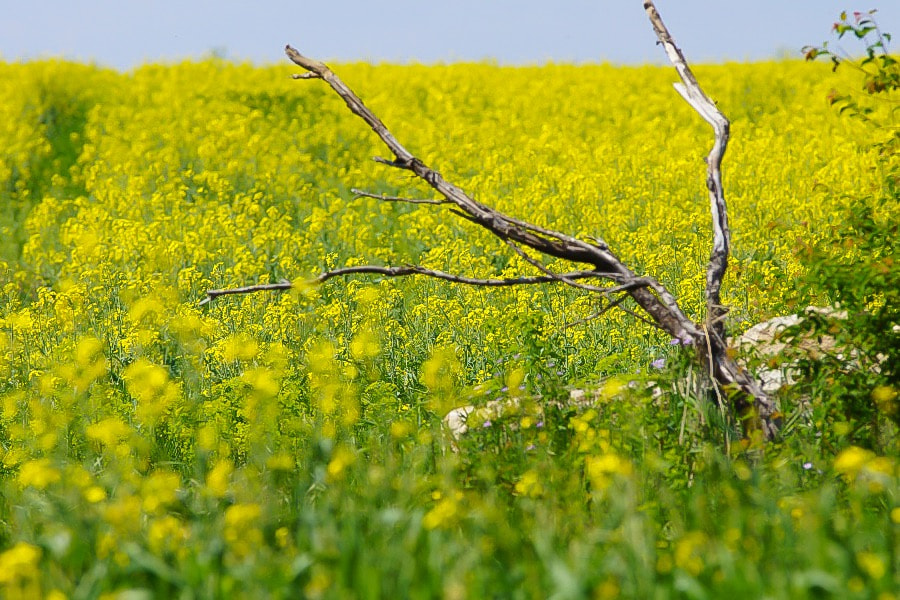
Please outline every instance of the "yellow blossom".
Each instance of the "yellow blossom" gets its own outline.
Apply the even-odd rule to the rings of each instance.
[[[90,439],[97,441],[107,446],[114,446],[129,436],[132,431],[130,427],[117,417],[109,417],[96,423],[87,426],[85,430],[86,436]]]
[[[151,424],[155,424],[170,406],[176,402],[180,394],[178,386],[174,382],[170,381],[167,369],[163,367],[152,363],[145,359],[138,359],[124,370],[123,374],[128,392],[134,397],[137,402],[135,413],[139,420]]]
[[[867,462],[873,458],[874,454],[870,451],[854,446],[852,446],[839,453],[834,462],[834,468],[836,472],[850,478],[855,477]]]
[[[262,542],[262,533],[258,526],[261,513],[261,505],[254,503],[247,504],[236,504],[228,507],[224,514],[224,537],[230,549],[237,557],[242,558],[252,553]]]
[[[156,470],[147,476],[142,483],[141,492],[143,509],[148,513],[156,513],[175,502],[181,482],[180,476],[176,472],[165,470]]]
[[[281,471],[290,472],[296,465],[296,461],[293,456],[285,452],[274,454],[266,459],[266,467],[274,471]]]
[[[350,346],[351,354],[358,360],[370,359],[376,357],[380,350],[378,342],[374,335],[373,331],[369,328],[364,328],[352,340]]]
[[[537,497],[543,494],[544,490],[543,484],[541,483],[540,476],[535,470],[527,470],[515,485],[515,490],[517,494],[532,497]]]
[[[167,515],[151,521],[147,531],[148,544],[153,551],[158,553],[174,551],[181,547],[187,536],[187,531],[184,525],[179,519],[172,515]]]
[[[461,494],[456,494],[441,498],[434,507],[429,510],[424,516],[422,522],[425,529],[448,528],[454,526],[461,515],[461,511],[459,501],[461,498]]]
[[[107,498],[106,491],[102,487],[96,486],[91,486],[84,490],[83,495],[86,500],[91,503],[97,503],[101,502]]]
[[[397,420],[391,423],[390,428],[391,436],[395,439],[404,439],[412,432],[413,426],[409,421]]]
[[[31,544],[20,541],[11,548],[0,554],[0,584],[8,584],[14,582],[18,579],[35,577],[38,573],[37,567],[42,555],[41,549]]]
[[[24,487],[32,487],[38,489],[43,489],[52,484],[59,482],[61,478],[61,474],[59,470],[54,467],[48,458],[31,459],[20,466],[18,477],[19,484]]]
[[[597,491],[601,491],[607,488],[611,483],[614,476],[629,476],[632,472],[632,466],[630,461],[613,453],[607,453],[595,456],[591,455],[585,457],[585,463],[586,473],[593,489]]]
[[[338,446],[335,450],[327,466],[327,470],[328,480],[333,482],[341,480],[344,476],[346,469],[355,462],[356,456],[350,449],[343,446]]]
[[[872,552],[859,552],[856,556],[857,563],[866,574],[873,579],[880,579],[886,574],[886,564],[883,558],[877,554]]]
[[[695,576],[699,575],[704,569],[704,562],[703,558],[706,553],[706,547],[708,542],[708,538],[704,533],[697,531],[687,533],[676,542],[674,553],[674,562],[676,566]]]
[[[238,333],[226,339],[223,344],[222,350],[224,360],[229,362],[238,360],[247,361],[253,360],[259,352],[259,346],[258,342],[247,335],[242,333]]]
[[[209,493],[215,497],[220,498],[224,497],[228,492],[233,470],[233,463],[229,460],[225,459],[217,462],[209,472],[206,478],[206,488]]]

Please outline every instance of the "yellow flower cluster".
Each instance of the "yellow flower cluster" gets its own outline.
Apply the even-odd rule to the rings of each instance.
[[[855,446],[851,446],[838,454],[834,461],[834,470],[850,483],[860,484],[873,493],[878,493],[891,483],[896,482],[900,472],[893,458],[885,456],[877,456],[871,451]]]

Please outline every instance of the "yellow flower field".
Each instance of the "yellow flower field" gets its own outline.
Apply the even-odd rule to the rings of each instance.
[[[538,362],[561,386],[645,370],[667,351],[667,339],[622,311],[573,327],[596,309],[591,296],[553,286],[486,290],[421,279],[378,280],[364,276],[278,293],[222,298],[201,307],[206,289],[309,278],[338,266],[419,264],[475,278],[535,274],[523,259],[441,206],[415,206],[354,197],[351,188],[414,198],[432,197],[414,178],[370,160],[386,150],[321,81],[292,81],[290,65],[259,67],[212,61],[150,66],[125,74],[64,62],[0,64],[0,454],[0,597],[110,598],[134,590],[155,597],[486,597],[506,588],[541,597],[578,574],[580,592],[645,597],[644,577],[764,590],[808,588],[783,571],[769,584],[761,580],[779,539],[801,552],[822,531],[819,520],[791,516],[821,509],[832,497],[799,494],[779,509],[734,481],[717,488],[730,529],[704,529],[702,500],[678,517],[675,496],[641,497],[645,485],[658,485],[673,457],[603,412],[561,416],[555,430],[532,416],[506,433],[484,424],[484,464],[453,452],[438,423],[445,410],[471,401],[476,385],[499,394],[536,384]],[[604,238],[625,263],[669,285],[689,315],[700,319],[711,232],[703,161],[713,137],[707,126],[674,91],[671,68],[555,65],[514,69],[482,64],[415,66],[347,64],[334,67],[406,147],[481,202],[559,231]],[[731,332],[824,299],[797,287],[804,249],[837,227],[854,196],[882,186],[863,136],[824,101],[832,86],[853,87],[853,77],[820,65],[784,62],[695,67],[702,85],[732,122],[732,140],[723,167],[733,233],[732,265],[723,287]],[[844,522],[846,577],[890,591],[889,541],[862,542]],[[871,503],[897,490],[894,459],[866,455],[879,485],[850,489]],[[644,410],[645,403],[614,392],[606,402],[621,410]],[[491,563],[514,564],[514,556],[542,567],[497,574]],[[701,452],[689,476],[722,466]],[[834,567],[825,550],[810,559],[809,572]],[[835,486],[855,474],[844,453]],[[747,504],[758,507],[756,517],[739,517]],[[608,543],[627,550],[591,554]],[[773,483],[773,502],[789,493]],[[750,554],[768,563],[742,564]],[[670,417],[676,439],[680,413]]]

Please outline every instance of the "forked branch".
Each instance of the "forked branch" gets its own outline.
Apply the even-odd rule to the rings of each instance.
[[[730,233],[721,175],[721,163],[729,142],[730,128],[729,121],[702,89],[680,50],[670,35],[652,1],[648,0],[643,3],[652,26],[670,61],[675,67],[682,81],[673,85],[679,93],[714,129],[714,144],[707,157],[707,186],[709,193],[713,230],[713,241],[706,281],[707,327],[711,334],[725,340],[724,323],[725,310],[722,305],[720,295],[722,280],[727,269],[730,246]]]
[[[306,71],[296,79],[322,79],[344,101],[351,112],[364,120],[391,152],[394,158],[375,158],[380,163],[411,172],[431,187],[442,198],[421,200],[369,193],[354,189],[356,195],[388,201],[425,205],[451,205],[451,212],[491,232],[543,274],[539,276],[505,279],[473,279],[415,266],[392,267],[358,266],[327,271],[308,283],[319,283],[336,276],[367,273],[389,276],[423,275],[459,283],[484,286],[502,286],[559,282],[590,292],[603,294],[609,301],[605,309],[620,305],[624,297],[611,298],[609,294],[624,293],[631,297],[646,314],[646,320],[675,338],[692,344],[698,353],[698,359],[718,386],[729,388],[733,405],[749,427],[758,422],[766,438],[775,437],[777,430],[774,405],[754,380],[736,364],[726,351],[720,288],[727,265],[730,237],[721,178],[721,162],[728,142],[729,122],[702,90],[682,54],[670,35],[651,0],[643,3],[655,33],[682,80],[674,86],[684,98],[714,129],[715,142],[707,158],[707,184],[713,221],[713,247],[707,272],[706,300],[708,313],[705,326],[695,323],[685,315],[674,296],[659,282],[651,277],[637,275],[615,255],[604,241],[595,238],[581,239],[513,217],[480,203],[411,153],[391,133],[385,125],[344,82],[324,63],[304,56],[291,46],[286,47],[287,57]],[[542,255],[590,267],[561,274],[550,270],[544,263],[525,252],[525,247]],[[270,289],[284,289],[291,284],[285,283],[208,291],[205,303],[221,295],[247,293]],[[607,280],[611,286],[590,285],[575,281],[589,278]]]

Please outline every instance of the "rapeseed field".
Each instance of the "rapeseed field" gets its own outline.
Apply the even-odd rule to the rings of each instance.
[[[126,74],[61,61],[0,65],[0,506],[0,598],[429,598],[895,598],[900,582],[900,508],[896,444],[867,449],[840,442],[849,425],[811,417],[766,450],[721,442],[725,423],[675,380],[656,395],[644,389],[670,376],[684,356],[655,330],[622,310],[583,323],[597,308],[591,295],[553,285],[489,290],[414,278],[386,280],[361,276],[275,293],[228,297],[200,306],[207,289],[308,278],[340,266],[418,264],[475,278],[534,274],[527,262],[442,206],[414,206],[355,196],[351,188],[414,198],[432,197],[415,178],[370,160],[385,153],[375,137],[322,82],[290,80],[290,65],[264,68],[213,61],[143,67]],[[482,203],[562,232],[603,238],[634,270],[656,276],[675,293],[689,315],[700,320],[711,232],[703,160],[713,139],[708,127],[674,91],[671,68],[555,65],[521,68],[476,64],[421,66],[349,64],[333,66],[406,147]],[[852,73],[786,61],[694,67],[703,87],[732,121],[732,139],[723,168],[733,232],[732,265],[723,287],[731,331],[831,299],[804,285],[804,249],[828,237],[860,194],[876,193],[883,181],[864,135],[824,100],[832,87],[853,86]],[[453,407],[499,399],[517,410],[474,423],[463,439],[449,439],[440,418]],[[593,407],[569,408],[562,401],[577,386],[600,390]]]

